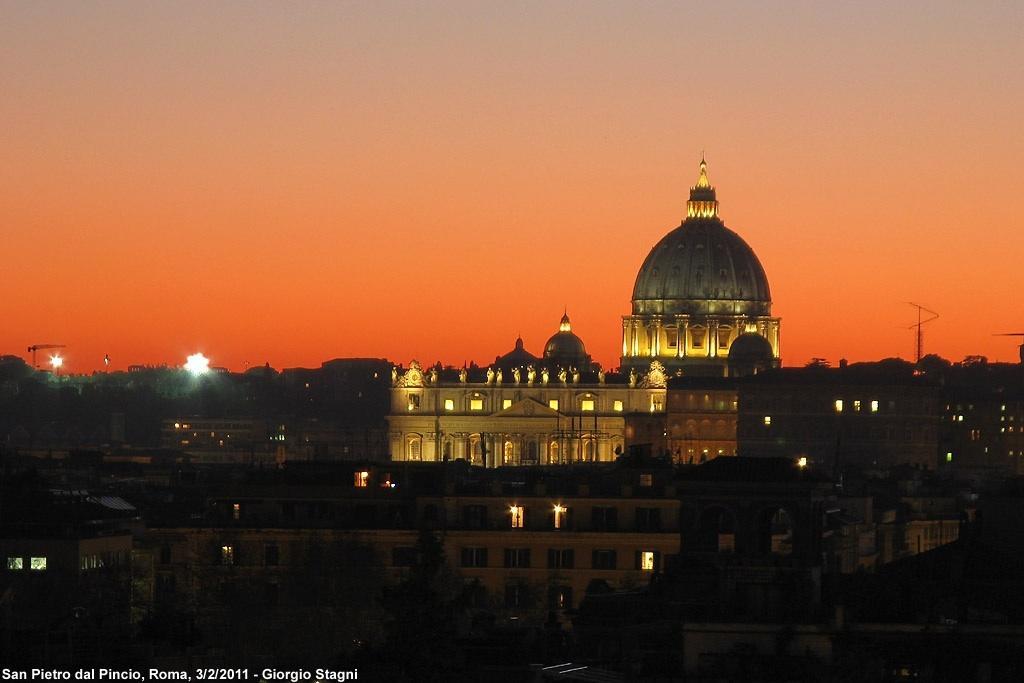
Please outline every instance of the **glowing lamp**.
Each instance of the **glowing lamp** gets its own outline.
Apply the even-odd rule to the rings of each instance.
[[[64,360],[59,354],[55,354],[50,357],[50,365],[55,371],[58,370],[63,366]]]
[[[798,459],[797,463],[798,467],[802,469],[807,467],[808,461],[808,460],[806,456],[802,456]]]
[[[188,356],[184,367],[188,372],[194,376],[199,376],[208,373],[210,361],[203,353],[199,352]]]

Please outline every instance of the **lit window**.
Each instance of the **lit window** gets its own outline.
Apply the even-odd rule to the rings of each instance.
[[[653,412],[662,411],[664,408],[664,397],[660,396],[652,396],[651,398],[650,411]]]
[[[641,473],[639,479],[639,485],[642,487],[649,487],[653,485],[653,475],[650,473]]]
[[[951,452],[947,452],[946,455],[946,461],[947,463],[952,462],[953,458],[953,453]]]
[[[1001,405],[1001,411],[1006,411],[1006,405]]]
[[[643,571],[654,571],[655,567],[655,553],[652,551],[641,551],[641,558],[640,569]]]
[[[615,400],[613,403],[613,410],[617,412],[622,412],[623,410],[623,402],[620,400]]]
[[[559,410],[559,400],[557,399],[550,399],[548,402],[549,407],[553,410]]]
[[[31,557],[29,566],[31,571],[45,571],[47,568],[47,557]]]
[[[502,409],[507,409],[511,407],[513,402],[512,399],[507,399],[507,398],[502,400]]]
[[[7,557],[7,569],[11,571],[18,571],[22,570],[24,566],[22,557]]]
[[[241,512],[241,507],[239,503],[234,503],[232,506],[232,519],[236,521],[240,520]]]
[[[510,510],[511,528],[524,528],[524,510],[523,506],[513,505],[508,509]]]
[[[484,403],[483,399],[479,398],[471,398],[470,401],[470,411],[482,411],[484,407]]]
[[[870,406],[871,412],[873,413],[877,413],[879,409],[879,401],[877,400],[872,400]]]
[[[408,410],[412,411],[418,408],[420,404],[420,396],[416,394],[410,394],[408,397]]]
[[[798,467],[802,469],[807,467],[808,461],[807,456],[802,456],[798,458],[797,463]]]
[[[455,407],[453,399],[444,399],[444,409],[447,411],[454,411]]]
[[[771,416],[764,416],[763,421],[765,426],[770,426],[772,421],[772,420]]]
[[[842,399],[835,399],[835,412],[839,413],[843,412],[844,407],[844,403]]]
[[[861,401],[859,400],[854,400],[853,403],[853,410],[858,413],[861,409]]]
[[[221,565],[228,566],[234,565],[234,547],[231,545],[222,545],[220,551],[220,555]]]
[[[586,412],[593,412],[595,409],[595,401],[592,399],[583,399],[581,402],[581,411]]]
[[[354,474],[354,486],[357,488],[364,488],[368,487],[368,483],[369,471],[356,471]]]
[[[564,525],[567,508],[557,504],[553,508],[553,525],[555,529],[562,529]]]

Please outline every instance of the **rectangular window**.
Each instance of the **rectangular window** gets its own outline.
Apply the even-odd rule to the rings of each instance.
[[[504,568],[530,568],[530,548],[506,548],[504,551]]]
[[[854,400],[853,403],[853,410],[856,412],[860,412],[861,408],[861,401],[859,400]]]
[[[548,569],[570,569],[574,568],[574,549],[548,549]]]
[[[488,553],[487,548],[479,547],[469,547],[461,549],[461,566],[473,568],[486,568],[488,565]]]
[[[877,400],[872,400],[870,405],[870,409],[872,413],[877,413],[879,409],[879,401]]]
[[[656,532],[661,530],[661,517],[659,508],[637,507],[635,514],[635,523],[637,531],[646,532]]]
[[[454,411],[455,407],[455,403],[453,399],[444,399],[444,409],[447,411]]]
[[[392,550],[392,567],[411,567],[415,565],[416,561],[416,547],[394,547]]]
[[[772,422],[772,417],[767,415],[763,417],[763,422],[765,426],[770,426]]]
[[[230,566],[234,565],[235,561],[234,549],[233,545],[222,545],[220,549],[220,564],[226,566]]]
[[[568,508],[558,504],[553,507],[552,515],[553,527],[555,529],[563,529],[566,525],[566,520],[568,512]]]
[[[241,505],[238,503],[234,503],[232,506],[232,520],[236,521],[240,520],[241,514]]]
[[[525,512],[523,506],[513,505],[509,508],[511,524],[511,528],[524,528],[525,516]]]
[[[664,396],[651,396],[650,411],[653,412],[659,412],[664,410]]]
[[[553,410],[559,410],[559,400],[557,399],[550,399],[548,402],[549,407]]]
[[[656,553],[653,551],[640,551],[639,564],[638,568],[642,571],[654,571],[656,568]]]
[[[408,397],[408,410],[412,411],[416,409],[420,406],[420,396],[417,394],[410,394]]]
[[[592,567],[595,569],[603,569],[608,570],[617,568],[617,555],[615,550],[600,549],[602,550],[594,550],[592,554]]]
[[[839,413],[843,412],[844,407],[844,403],[843,399],[836,399],[834,403],[835,408],[835,412]]]
[[[356,471],[354,474],[354,487],[359,488],[366,488],[368,485],[369,471]]]
[[[617,400],[613,401],[613,410],[616,412],[622,412],[623,410],[623,402],[620,400]]]
[[[47,557],[30,557],[30,563],[29,567],[31,571],[45,571],[47,568]]]
[[[557,610],[564,609],[571,609],[572,605],[572,588],[568,586],[551,586],[549,594],[549,609]]]
[[[596,506],[592,508],[592,528],[597,531],[617,531],[617,509],[613,507],[602,507]]]
[[[591,399],[582,399],[581,402],[581,412],[591,412],[595,411],[595,400]]]
[[[639,476],[639,485],[642,487],[651,487],[653,484],[653,475],[650,473],[641,473]]]
[[[7,569],[10,571],[18,571],[22,570],[24,566],[22,557],[7,557]]]
[[[485,506],[481,505],[466,505],[463,510],[464,522],[467,529],[483,529],[487,527],[487,510]]]
[[[484,403],[483,399],[479,398],[471,398],[469,402],[471,411],[482,411],[484,408]]]
[[[506,585],[505,598],[505,604],[506,608],[519,608],[526,607],[528,602],[528,589],[525,585],[516,583]]]
[[[279,547],[275,544],[266,544],[264,548],[264,562],[265,566],[277,566],[279,563]]]

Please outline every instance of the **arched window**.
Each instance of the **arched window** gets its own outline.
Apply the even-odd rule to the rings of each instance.
[[[793,551],[794,527],[792,516],[782,507],[764,510],[758,517],[758,549],[760,553],[786,556],[791,555]]]
[[[417,434],[412,434],[407,437],[407,441],[406,454],[407,460],[413,460],[418,461],[422,459],[422,436]]]
[[[482,442],[479,434],[471,434],[469,437],[469,459],[474,464],[483,464]]]
[[[698,549],[706,552],[731,553],[735,551],[735,520],[730,511],[720,507],[713,507],[704,511],[700,516],[698,535]]]
[[[503,445],[503,463],[507,465],[510,464],[516,464],[513,462],[514,454],[514,445],[510,440],[506,440]]]
[[[548,459],[550,464],[560,464],[560,454],[558,442],[553,440],[549,444],[548,455]]]
[[[596,441],[590,437],[586,437],[583,441],[583,457],[586,462],[594,462],[596,459]]]

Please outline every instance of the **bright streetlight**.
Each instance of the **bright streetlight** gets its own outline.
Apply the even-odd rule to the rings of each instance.
[[[199,352],[188,356],[184,367],[188,372],[194,376],[199,376],[208,373],[210,361],[203,353]]]

